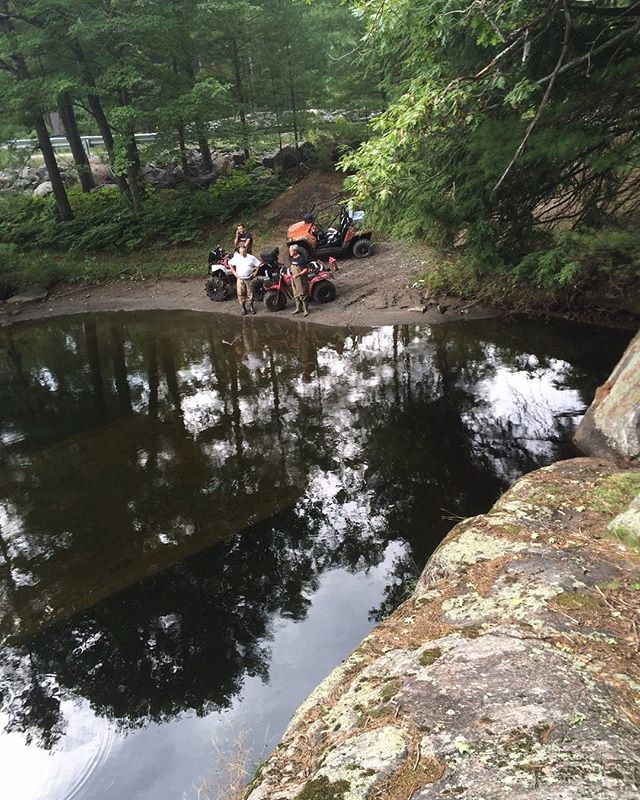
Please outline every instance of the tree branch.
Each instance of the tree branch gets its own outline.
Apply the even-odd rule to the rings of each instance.
[[[563,0],[563,4],[565,19],[565,28],[563,46],[557,62],[544,95],[535,116],[528,127],[524,137],[511,160],[491,192],[496,192],[502,184],[515,163],[524,151],[528,140],[544,109],[548,101],[557,77],[560,72],[564,59],[568,50],[571,30],[571,17],[569,11],[567,0]]]
[[[534,85],[542,85],[558,76],[579,65],[619,43],[625,38],[634,35],[640,31],[640,18],[632,27],[622,32],[594,50],[590,50],[588,53],[573,60],[563,65],[560,70],[554,72],[536,81]]]

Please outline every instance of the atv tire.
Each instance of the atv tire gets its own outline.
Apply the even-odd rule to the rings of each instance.
[[[229,285],[221,276],[211,276],[205,283],[205,290],[210,299],[215,302],[221,302],[227,299],[229,295]]]
[[[313,287],[312,294],[314,301],[320,304],[328,303],[334,300],[336,296],[336,290],[334,284],[327,280],[322,280]]]
[[[287,304],[287,298],[283,291],[269,290],[265,293],[263,302],[266,308],[271,312],[283,311]]]
[[[352,255],[356,258],[364,258],[372,254],[373,250],[373,244],[370,239],[361,238],[361,239],[356,240],[352,247]]]

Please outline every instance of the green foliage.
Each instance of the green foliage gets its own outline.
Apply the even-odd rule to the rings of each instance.
[[[75,218],[70,222],[60,223],[51,197],[40,198],[29,195],[0,195],[0,246],[26,250],[67,251],[107,251],[130,250],[143,244],[159,246],[189,242],[198,238],[205,227],[229,219],[240,212],[245,213],[266,204],[284,188],[276,176],[264,170],[251,172],[237,170],[214,183],[207,191],[187,187],[179,189],[148,192],[142,213],[136,216],[127,200],[115,189],[104,189],[96,193],[82,194],[78,189],[69,192]]]
[[[425,286],[435,295],[449,294],[477,299],[496,304],[506,304],[524,308],[533,301],[533,295],[537,293],[536,302],[571,305],[581,296],[606,294],[610,298],[623,297],[630,292],[640,279],[640,232],[637,228],[625,229],[613,228],[577,231],[558,230],[542,238],[538,243],[538,249],[526,255],[516,264],[510,267],[497,260],[488,268],[486,258],[478,254],[478,249],[455,259],[444,259],[433,267],[423,278]]]
[[[368,126],[362,122],[352,122],[344,117],[340,117],[328,125],[318,125],[307,132],[306,138],[315,147],[314,160],[321,169],[330,169],[334,167],[339,158],[349,152],[354,150],[364,142],[368,135]]]
[[[11,273],[15,271],[16,265],[19,258],[18,248],[14,245],[5,243],[0,243],[0,277]]]
[[[561,2],[492,0],[472,4],[459,0],[400,0],[392,6],[360,0],[359,7],[367,26],[365,59],[376,64],[390,104],[372,123],[372,136],[358,151],[344,156],[342,167],[353,174],[347,183],[374,223],[399,237],[427,237],[440,246],[449,247],[462,229],[468,233],[464,271],[477,276],[512,274],[517,284],[533,277],[535,285],[552,290],[588,285],[593,275],[616,277],[613,270],[624,263],[627,276],[634,271],[635,247],[625,233],[612,233],[607,241],[599,239],[599,230],[629,228],[640,206],[640,34],[636,15],[626,16],[623,4],[571,4],[571,13]],[[442,270],[430,281],[453,285],[456,281]]]
[[[531,281],[541,289],[571,288],[588,288],[590,284],[597,284],[603,276],[609,282],[621,283],[630,282],[640,277],[640,233],[637,229],[627,230],[610,228],[605,230],[559,231],[554,234],[548,249],[536,251],[524,257],[516,266],[514,271],[517,278],[523,281]]]

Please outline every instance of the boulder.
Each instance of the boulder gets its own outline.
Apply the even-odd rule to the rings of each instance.
[[[89,160],[92,172],[96,185],[99,186],[112,182],[114,177],[112,169],[110,165],[103,162],[98,157],[92,156]]]
[[[6,171],[0,171],[0,188],[7,188],[11,186],[15,181],[16,176],[14,172]]]
[[[48,170],[44,165],[36,170],[36,175],[40,181],[48,181],[50,178]]]
[[[283,170],[294,169],[299,162],[302,163],[311,159],[315,150],[311,143],[304,142],[299,145],[298,152],[294,146],[288,145],[279,150],[267,155],[262,159],[261,163],[263,167],[274,170],[282,169]]]
[[[189,170],[189,174],[197,176],[203,175],[205,171],[202,154],[197,150],[189,150],[186,154],[186,159]]]
[[[27,180],[29,179],[19,178],[9,187],[14,191],[23,191],[33,186],[33,181]]]
[[[574,442],[583,453],[594,456],[610,458],[618,463],[640,465],[640,331],[631,342],[607,381],[597,389],[594,400],[579,425],[574,436]]]
[[[456,248],[462,248],[467,246],[469,242],[469,233],[468,229],[464,228],[456,232],[453,239],[453,246]]]
[[[53,189],[52,182],[47,180],[38,185],[33,191],[34,196],[42,197],[47,195],[53,193]]]
[[[212,173],[217,177],[221,177],[227,174],[231,167],[232,162],[228,157],[224,156],[218,156],[213,161],[213,169]]]
[[[44,300],[48,297],[48,292],[46,288],[34,286],[35,287],[28,287],[18,294],[15,294],[8,298],[6,302],[12,305],[21,305],[40,302]]]
[[[148,166],[145,170],[145,177],[148,183],[154,186],[154,187],[162,189],[171,188],[176,184],[173,176],[168,170],[158,167],[154,167],[150,170]]]

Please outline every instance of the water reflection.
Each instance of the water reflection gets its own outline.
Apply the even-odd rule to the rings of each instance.
[[[5,643],[0,660],[0,682],[6,726],[42,748],[64,747],[70,699],[88,704],[92,714],[113,721],[122,732],[230,707],[249,679],[269,680],[274,620],[305,621],[323,580],[330,574],[357,575],[387,565],[367,625],[390,611],[456,517],[482,512],[517,475],[563,455],[575,420],[626,344],[629,335],[564,327],[488,322],[425,329],[404,327],[371,332],[335,331],[262,319],[239,322],[194,315],[158,314],[75,318],[0,331],[0,634]],[[343,620],[354,632],[352,647],[361,636],[362,621]],[[89,784],[86,796],[100,796]],[[347,654],[336,649],[334,663]]]

